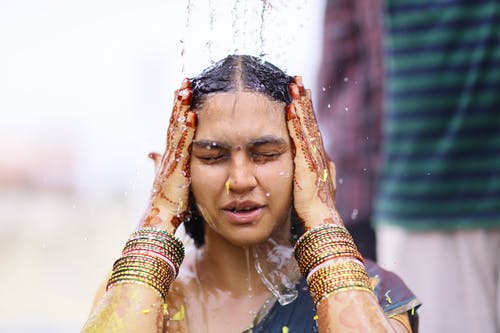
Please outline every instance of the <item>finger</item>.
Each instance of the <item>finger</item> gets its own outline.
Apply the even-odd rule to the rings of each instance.
[[[330,181],[332,185],[333,191],[337,190],[336,189],[336,168],[335,164],[331,161],[328,162],[330,177]]]
[[[190,83],[189,79],[185,78],[182,82],[180,88],[174,92],[174,96],[173,107],[170,118],[169,122],[169,126],[167,130],[167,146],[172,143],[172,137],[175,132],[175,127],[179,118],[183,118],[182,117],[183,112],[185,117],[187,110],[181,106],[190,105],[191,101],[191,90],[189,89]]]
[[[160,154],[156,152],[150,152],[148,155],[149,158],[153,160],[155,168],[155,170],[157,170],[159,165],[160,165],[161,157],[162,157],[161,154]]]
[[[181,98],[178,103],[178,109],[177,114],[180,116],[175,119],[172,127],[173,131],[171,145],[168,146],[162,158],[156,174],[153,193],[154,193],[153,202],[158,207],[164,207],[155,214],[164,221],[168,221],[169,225],[175,229],[182,220],[188,205],[187,205],[189,193],[190,175],[189,165],[190,159],[191,145],[195,134],[196,122],[196,113],[189,111],[191,94],[189,90],[186,94],[181,94]]]
[[[189,188],[191,179],[190,176],[190,159],[192,143],[195,133],[197,118],[196,112],[189,111],[186,118],[185,126],[182,126],[180,137],[174,156],[175,160],[170,160],[170,165],[173,166],[173,170],[168,179],[168,188],[165,189],[164,198],[168,198],[167,201],[177,206],[173,207],[175,214],[170,221],[171,225],[175,228],[184,220],[185,213],[188,208]]]
[[[315,174],[317,173],[317,169],[315,161],[313,157],[302,126],[301,121],[296,111],[295,105],[292,103],[286,106],[287,120],[287,124],[289,133],[292,143],[292,147],[294,155],[294,159],[296,166],[296,173],[300,173],[301,170],[306,167],[310,172]]]
[[[305,97],[304,98],[300,91],[300,86],[295,83],[291,83],[289,86],[290,95],[292,96],[292,101],[290,110],[294,110],[294,115],[299,119],[294,121],[298,124],[292,125],[295,127],[300,127],[300,130],[295,130],[301,137],[299,143],[303,150],[308,150],[308,153],[304,152],[304,157],[311,170],[321,177],[323,177],[324,170],[327,166],[323,158],[322,143],[318,136],[317,131],[312,130],[315,119],[311,117],[311,113],[312,105],[306,101],[304,101]],[[295,77],[294,80],[300,82],[297,78],[301,77]],[[313,165],[315,169],[312,170]]]
[[[314,154],[319,159],[318,166],[322,170],[316,170],[324,175],[328,170],[328,164],[322,138],[314,111],[311,99],[310,100],[311,92],[309,89],[305,89],[300,76],[296,76],[294,79],[294,83],[290,85],[291,94],[296,108],[298,117],[300,118],[304,128],[305,135],[309,141]]]
[[[312,100],[312,93],[310,89],[306,89],[305,91],[306,93],[306,97],[310,100]]]
[[[196,124],[196,120],[194,120],[192,115],[189,121],[187,117],[189,112],[192,93],[188,87],[179,91],[175,109],[175,114],[170,127],[170,132],[168,135],[168,144],[160,168],[162,173],[165,177],[169,177],[174,171],[182,158],[183,151],[182,147],[185,143],[186,137],[186,132],[188,125],[187,123]]]
[[[305,94],[304,89],[303,81],[301,76],[294,76],[293,81],[297,86],[301,95],[303,95]]]

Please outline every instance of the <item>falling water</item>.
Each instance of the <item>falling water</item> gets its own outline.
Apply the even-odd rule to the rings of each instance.
[[[295,61],[293,46],[298,42],[302,43],[299,39],[306,23],[310,22],[310,18],[306,14],[304,9],[311,2],[307,0],[263,0],[259,1],[243,0],[237,0],[227,3],[211,0],[187,0],[184,31],[180,38],[181,48],[181,61],[182,73],[196,74],[209,65],[229,54],[245,54],[258,55],[286,70],[288,65]]]
[[[251,293],[253,289],[252,288],[251,269],[250,261],[249,248],[245,248],[246,261],[247,267],[248,285],[248,292]]]
[[[260,18],[261,20],[259,35],[260,39],[260,48],[261,48],[259,57],[263,57],[265,54],[264,52],[265,48],[264,29],[266,21],[265,17],[266,11],[269,7],[269,1],[263,0],[262,1],[262,5]]]
[[[181,73],[184,74],[185,72],[185,65],[186,47],[186,43],[187,33],[189,29],[190,24],[191,8],[191,0],[187,1],[186,22],[184,36],[180,41],[182,45],[181,50],[181,58],[182,64]]]
[[[215,61],[213,60],[212,45],[213,43],[210,37],[214,35],[215,23],[215,11],[212,0],[208,0],[209,12],[209,23],[210,35],[205,45],[206,45],[208,53],[209,58],[212,64]]]
[[[239,25],[241,21],[241,19],[239,11],[240,0],[236,0],[234,3],[232,10],[232,14],[233,18],[232,25],[233,32],[232,41],[234,49],[234,53],[238,54],[239,52],[238,43],[240,31]]]

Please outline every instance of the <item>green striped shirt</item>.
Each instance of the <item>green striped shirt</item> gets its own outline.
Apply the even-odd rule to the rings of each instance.
[[[481,0],[388,0],[385,5],[386,51],[386,108],[384,118],[384,133],[382,169],[375,208],[375,223],[380,224],[392,224],[407,228],[424,230],[439,229],[500,227],[500,2],[496,0],[485,1]]]

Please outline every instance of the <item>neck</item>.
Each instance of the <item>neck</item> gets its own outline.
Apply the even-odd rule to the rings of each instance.
[[[199,279],[207,291],[211,289],[220,290],[231,293],[235,297],[239,297],[251,295],[260,294],[267,291],[258,274],[255,269],[253,255],[251,247],[243,247],[232,244],[207,227],[205,238],[205,245],[199,250],[199,254],[197,258],[197,263]]]

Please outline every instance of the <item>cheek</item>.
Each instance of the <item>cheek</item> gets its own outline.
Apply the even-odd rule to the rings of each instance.
[[[224,171],[216,167],[203,165],[195,162],[191,164],[191,190],[197,202],[206,205],[208,200],[216,199],[219,192],[223,189],[224,181]]]
[[[281,197],[288,196],[292,196],[293,168],[293,162],[291,156],[280,161],[280,162],[273,165],[267,170],[265,171],[265,175],[263,178],[263,187],[267,189],[270,193],[270,195],[278,195]]]
[[[202,171],[200,165],[196,163],[191,163],[190,169],[191,175],[191,190],[194,196],[196,201],[198,201],[202,199],[200,196],[204,193],[202,190],[205,184],[204,184],[202,175]]]

